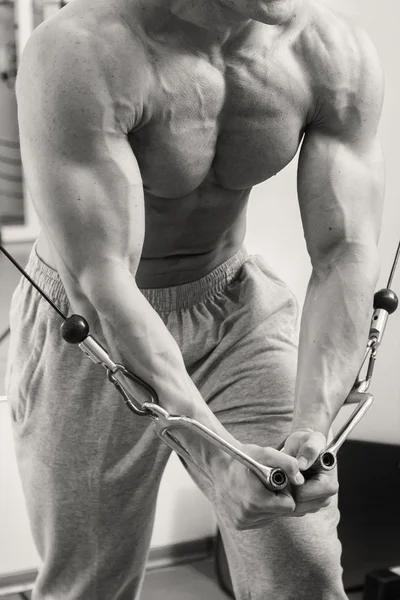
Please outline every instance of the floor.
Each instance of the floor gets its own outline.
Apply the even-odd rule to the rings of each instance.
[[[217,581],[212,560],[208,559],[189,564],[149,571],[146,576],[143,591],[140,600],[205,600],[227,600],[228,596],[222,591]],[[0,254],[0,280],[2,284],[2,292],[0,296],[0,336],[8,328],[8,313],[12,294],[20,278],[20,274],[1,252]],[[24,268],[32,245],[27,245],[7,246],[7,249]],[[8,347],[7,338],[0,346],[0,396],[4,394],[4,378]],[[25,600],[30,599],[30,592],[2,596],[0,591],[1,600]],[[349,600],[362,600],[362,593],[349,594]]]
[[[220,588],[215,576],[213,561],[209,559],[187,565],[183,565],[151,571],[146,575],[143,591],[139,600],[229,600],[229,596],[224,593]],[[31,598],[30,593],[16,594],[2,597],[0,591],[0,596],[1,600],[27,600]],[[349,600],[362,600],[363,596],[361,592],[348,595]]]
[[[215,577],[213,564],[213,560],[203,560],[192,564],[154,570],[149,572],[146,576],[144,586],[140,600],[194,600],[207,598],[207,600],[226,600],[229,598],[220,588]],[[30,591],[23,594],[14,594],[3,597],[0,595],[1,600],[26,600],[31,598]]]

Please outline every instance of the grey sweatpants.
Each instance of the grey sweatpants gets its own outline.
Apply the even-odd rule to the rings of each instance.
[[[34,541],[42,561],[32,600],[133,600],[139,598],[152,531],[158,488],[170,451],[153,433],[150,420],[132,415],[100,366],[93,364],[79,348],[66,343],[59,337],[61,319],[23,277],[13,295],[10,315],[11,337],[6,388],[12,419],[17,461]],[[243,443],[277,447],[289,433],[292,416],[297,361],[298,309],[294,296],[260,256],[248,256],[245,248],[197,282],[165,289],[140,290],[159,314],[182,351],[186,368],[203,397],[227,430]],[[237,600],[345,600],[340,562],[341,546],[336,533],[339,516],[336,496],[329,507],[301,518],[278,517],[260,530],[237,531],[228,520],[224,506],[216,502],[212,483],[197,469],[188,464],[191,477],[214,505],[226,550]],[[71,314],[69,303],[59,275],[40,260],[34,246],[26,270],[65,314]]]

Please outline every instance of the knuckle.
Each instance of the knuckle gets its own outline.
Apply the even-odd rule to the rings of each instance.
[[[318,451],[311,442],[305,442],[302,447],[302,452],[306,453],[307,455],[311,457],[318,456],[319,452]]]
[[[244,527],[244,526],[248,525],[251,520],[251,516],[253,512],[248,505],[240,507],[240,508],[236,516],[236,521],[239,525],[240,526]]]
[[[243,531],[247,529],[249,526],[249,524],[244,520],[238,516],[236,516],[233,520],[233,524],[235,529],[239,531]]]
[[[276,511],[277,513],[277,515],[281,515],[284,516],[293,514],[295,510],[295,507],[284,507],[280,510]]]
[[[298,473],[299,469],[298,462],[296,459],[292,458],[291,458],[290,462],[288,461],[286,466],[285,469],[289,475],[295,476]]]
[[[296,510],[296,506],[294,501],[290,502],[289,500],[286,502],[284,502],[275,507],[274,510],[277,514],[287,514],[292,513]]]
[[[288,456],[286,461],[282,468],[286,471],[287,474],[293,477],[297,474],[299,470],[298,463],[297,459]]]
[[[332,485],[331,486],[331,495],[335,495],[338,494],[339,490],[339,484],[337,482]]]
[[[297,490],[296,491],[296,504],[299,504],[308,501],[308,495],[301,489]]]

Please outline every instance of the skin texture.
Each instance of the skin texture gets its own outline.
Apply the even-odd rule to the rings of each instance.
[[[230,25],[239,26],[245,21],[253,20],[270,25],[282,25],[292,18],[296,9],[302,7],[303,1],[299,0],[201,0],[197,3],[193,0],[170,0],[171,11],[182,19],[192,23],[200,24],[209,31],[215,31],[226,32]]]
[[[193,416],[239,447],[211,414],[188,378],[177,346],[152,308],[144,303],[138,288],[175,286],[199,279],[236,252],[245,237],[246,209],[252,187],[282,171],[301,147],[298,177],[299,204],[313,275],[302,324],[298,387],[298,407],[293,440],[287,440],[284,452],[248,446],[244,450],[265,464],[285,468],[294,486],[298,465],[294,457],[306,452],[309,461],[323,448],[333,416],[343,402],[364,352],[362,331],[366,331],[370,301],[376,278],[377,249],[383,204],[383,167],[377,132],[383,93],[382,71],[369,37],[316,1],[276,2],[241,0],[198,1],[74,0],[34,32],[22,57],[17,85],[21,148],[28,185],[43,228],[37,250],[44,261],[59,271],[74,309],[101,329],[113,359],[128,365],[141,378],[152,383],[171,412]],[[239,528],[259,527],[272,514],[299,515],[322,508],[337,491],[335,474],[315,479],[302,486],[297,506],[289,492],[278,497],[266,491],[258,480],[237,463],[215,452],[211,465],[207,450],[190,438],[182,440],[198,460],[216,473],[222,496],[231,498],[232,518]],[[333,390],[335,405],[324,396],[324,388]]]

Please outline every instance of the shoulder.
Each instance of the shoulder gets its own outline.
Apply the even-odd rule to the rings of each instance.
[[[321,125],[326,125],[331,129],[342,129],[364,118],[378,122],[382,107],[384,88],[384,76],[378,53],[367,33],[359,26],[315,0],[311,0],[307,3],[309,8],[305,25],[297,42],[297,50],[304,62],[312,92],[313,104],[310,114],[310,122]]]
[[[34,84],[39,92],[46,95],[48,103],[53,98],[59,100],[61,94],[68,97],[69,102],[85,103],[94,103],[95,99],[102,102],[115,112],[116,119],[129,129],[128,122],[140,108],[146,89],[149,85],[149,79],[146,75],[146,58],[144,48],[139,36],[135,36],[124,23],[112,18],[105,20],[91,18],[79,19],[74,16],[65,18],[52,18],[38,26],[29,39],[21,57],[17,81],[17,95]]]

